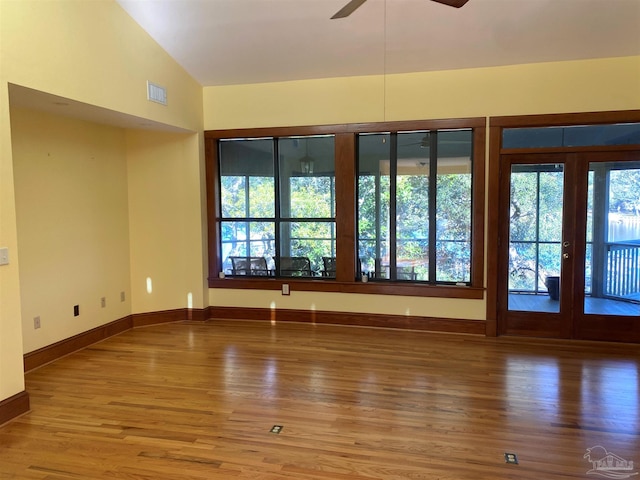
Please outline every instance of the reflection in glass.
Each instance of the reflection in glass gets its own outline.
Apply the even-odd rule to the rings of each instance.
[[[279,160],[278,164],[280,180],[280,217],[285,218],[335,218],[335,193],[334,136],[313,136],[311,137],[301,137],[281,138],[278,142]]]
[[[220,140],[220,165],[222,218],[274,217],[274,204],[275,192],[274,183],[273,141],[268,139]]]

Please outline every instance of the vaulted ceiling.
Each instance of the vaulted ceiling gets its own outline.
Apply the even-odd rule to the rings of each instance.
[[[640,0],[471,0],[459,9],[426,0],[368,0],[348,18],[333,20],[329,19],[349,0],[116,0],[179,64],[204,86],[269,82],[317,78],[457,69],[542,62],[640,55]]]

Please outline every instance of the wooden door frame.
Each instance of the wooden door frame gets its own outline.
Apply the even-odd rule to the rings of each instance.
[[[573,296],[566,293],[575,291],[575,276],[579,269],[568,267],[575,263],[580,254],[575,241],[575,204],[576,184],[573,173],[577,166],[571,161],[574,153],[551,153],[501,154],[501,176],[499,213],[505,218],[509,216],[510,196],[510,179],[513,165],[540,165],[563,164],[563,209],[562,228],[560,242],[570,240],[570,246],[562,249],[562,253],[570,254],[571,264],[563,264],[560,290],[561,294],[558,312],[512,311],[508,309],[509,294],[503,288],[497,292],[498,306],[498,318],[508,313],[510,320],[519,326],[507,326],[505,322],[498,324],[498,335],[515,334],[554,338],[571,338],[573,330],[572,322],[574,305]],[[497,278],[505,278],[508,274],[508,262],[505,255],[509,247],[508,242],[509,235],[510,223],[503,222],[498,225],[500,243],[497,244],[498,261]],[[552,317],[555,322],[546,322],[547,328],[540,327],[541,317],[548,319]]]
[[[547,127],[558,126],[585,125],[624,123],[631,123],[640,122],[640,110],[625,110],[619,111],[576,113],[489,117],[489,124],[488,184],[487,193],[487,246],[498,245],[499,239],[499,226],[500,214],[499,210],[501,169],[501,154],[518,152],[525,153],[560,152],[567,153],[579,151],[609,151],[612,147],[578,148],[569,148],[565,147],[545,149],[502,149],[502,135],[505,128]],[[486,263],[487,267],[486,298],[486,336],[498,336],[498,262],[499,258],[497,249],[487,248]],[[625,149],[619,146],[615,150]]]

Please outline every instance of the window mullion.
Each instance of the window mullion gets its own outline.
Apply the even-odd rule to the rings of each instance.
[[[397,189],[397,183],[398,135],[397,133],[391,133],[390,138],[390,189],[389,220],[389,280],[396,280],[397,264],[397,230],[396,232],[397,224],[397,201],[396,197]]]
[[[245,205],[245,219],[250,217],[250,186],[250,176],[245,174],[244,179]],[[246,233],[245,244],[245,251],[247,256],[251,256],[251,224],[249,221],[245,221],[245,229]]]
[[[536,257],[535,268],[535,275],[534,290],[537,295],[539,288],[539,281],[540,259],[540,188],[541,186],[540,171],[536,171],[536,205],[535,242],[535,253]]]
[[[277,138],[273,138],[273,151],[274,179],[274,203],[275,201],[274,210],[274,245],[276,261],[276,274],[279,275],[281,246],[281,220],[280,197],[280,181],[279,158],[279,144]]]
[[[436,247],[437,237],[437,182],[438,136],[437,131],[428,132],[430,137],[429,160],[429,170],[428,213],[429,235],[428,259],[429,283],[437,283],[437,263]]]

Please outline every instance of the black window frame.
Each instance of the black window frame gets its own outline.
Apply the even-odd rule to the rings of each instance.
[[[315,161],[308,153],[319,153],[309,150],[307,142],[302,152],[305,156],[300,159],[300,169],[292,168],[287,171],[287,166],[291,167],[291,159],[284,156],[283,141],[287,143],[292,142],[297,146],[300,141],[306,142],[321,139],[326,143],[333,144],[333,135],[302,135],[271,137],[221,139],[217,142],[220,173],[217,179],[220,195],[220,208],[217,213],[221,232],[224,224],[244,224],[248,234],[250,224],[271,224],[272,230],[270,238],[251,239],[249,235],[242,241],[234,240],[234,244],[244,243],[244,253],[232,252],[229,259],[233,256],[255,257],[251,244],[271,244],[265,259],[269,267],[269,276],[288,278],[293,275],[303,275],[303,271],[296,272],[282,265],[281,258],[305,255],[311,261],[311,267],[309,276],[321,276],[323,256],[335,255],[335,175],[334,158],[325,155],[320,159],[316,154],[315,163],[329,168],[319,172],[303,171],[302,163]],[[328,204],[330,214],[326,216],[301,216],[290,210],[294,205],[288,202],[294,197],[293,178],[328,178],[330,198]],[[243,178],[244,188],[244,212],[240,215],[225,215],[222,201],[224,170],[233,169],[238,161],[252,171],[236,172],[230,176]],[[272,180],[272,209],[269,215],[257,216],[251,212],[251,176],[267,177]],[[328,237],[313,237],[305,238],[292,236],[292,232],[297,224],[326,224],[333,234]],[[330,242],[329,249],[319,256],[292,250],[294,243],[306,241],[312,242]],[[231,264],[223,258],[221,270],[225,275],[234,275]],[[229,163],[223,168],[223,156],[225,144],[230,146]],[[254,151],[251,147],[252,142],[262,143],[262,147]],[[239,158],[236,148],[244,152],[246,162]],[[259,155],[257,161],[246,156],[250,152]],[[224,251],[225,240],[220,235],[220,251]],[[269,150],[265,151],[265,146],[270,146]]]
[[[444,240],[438,236],[438,215],[441,211],[438,203],[439,187],[439,161],[447,158],[444,152],[440,156],[439,147],[439,136],[462,133],[463,137],[469,134],[470,150],[466,153],[466,146],[458,147],[455,153],[459,155],[469,155],[471,181],[469,194],[473,199],[473,169],[474,157],[472,128],[457,128],[455,129],[439,129],[383,132],[377,135],[358,135],[358,148],[360,148],[360,139],[370,137],[383,140],[372,143],[385,146],[378,149],[385,154],[378,160],[388,162],[389,200],[385,205],[388,210],[388,236],[384,242],[378,237],[374,238],[375,244],[375,268],[369,267],[369,280],[387,282],[391,281],[410,282],[433,285],[471,285],[472,256],[472,205],[469,203],[469,239]],[[424,198],[428,213],[426,220],[428,235],[421,239],[400,238],[398,184],[401,167],[399,162],[409,158],[413,161],[421,154],[416,151],[428,153],[419,166],[413,166],[418,175],[420,168],[428,168],[428,194]],[[468,242],[471,246],[469,253],[469,277],[448,280],[438,279],[438,243],[451,243]],[[413,270],[422,266],[415,256],[409,264],[418,266],[402,266],[399,254],[400,245],[405,242],[426,244],[427,279],[420,279],[420,272]],[[371,159],[367,160],[365,169],[359,162],[363,160],[358,149],[358,190],[363,172],[376,177],[375,200],[376,208],[375,229],[378,236],[381,230],[379,214],[381,209],[380,188],[381,171],[374,175],[370,171]],[[399,145],[400,137],[406,138],[416,135],[422,138],[419,147],[409,153],[415,156],[407,157],[400,154],[400,150],[408,147]],[[383,266],[380,261],[381,244],[389,243],[387,264]],[[356,241],[362,257],[360,230],[358,225]],[[358,191],[358,208],[367,199]],[[358,223],[362,217],[358,211]]]

